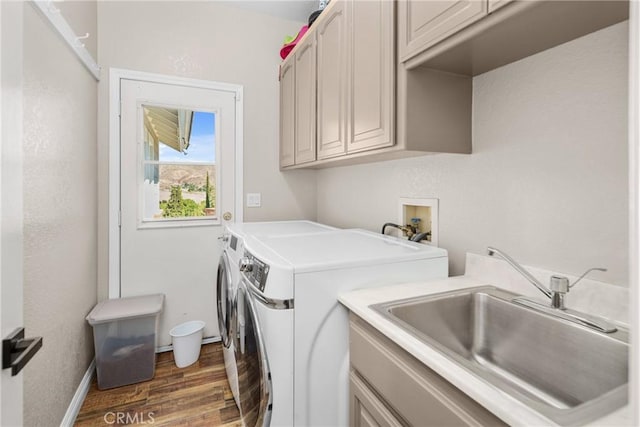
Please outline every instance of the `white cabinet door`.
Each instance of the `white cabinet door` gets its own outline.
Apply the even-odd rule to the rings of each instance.
[[[481,18],[487,14],[487,0],[438,0],[434,1],[414,0],[399,0],[398,5],[399,16],[398,23],[399,56],[401,61],[405,61],[416,55]]]
[[[294,152],[295,150],[295,63],[294,58],[290,56],[281,66],[280,75],[280,168],[295,165],[295,160]]]
[[[395,86],[394,35],[394,3],[386,0],[368,1],[351,1],[352,9],[350,15],[351,26],[350,47],[348,51],[350,56],[350,64],[348,92],[348,153],[394,145]]]
[[[295,129],[295,165],[310,162],[316,160],[316,48],[315,35],[310,34],[301,45],[298,46],[295,53],[295,102],[296,116],[295,120],[296,124]]]
[[[350,425],[354,427],[399,427],[403,425],[378,397],[374,391],[361,379],[355,371],[351,371],[349,375],[350,383]]]
[[[346,124],[347,120],[346,107],[348,69],[347,64],[348,41],[347,32],[347,7],[351,4],[347,1],[336,0],[336,4],[325,12],[329,14],[323,17],[316,28],[317,34],[317,140],[318,160],[344,154],[346,150]]]
[[[488,0],[488,13],[491,13],[507,4],[515,0]]]

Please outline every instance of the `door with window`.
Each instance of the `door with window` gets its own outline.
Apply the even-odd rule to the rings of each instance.
[[[218,240],[224,224],[235,219],[236,96],[237,91],[131,79],[120,79],[121,116],[120,121],[120,293],[121,297],[158,293],[166,294],[165,305],[159,327],[158,346],[170,345],[169,329],[190,319],[206,321],[205,337],[219,336],[216,308],[216,273],[221,246]]]

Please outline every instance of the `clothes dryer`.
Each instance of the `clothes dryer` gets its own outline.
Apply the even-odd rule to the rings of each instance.
[[[257,414],[249,421],[258,425],[289,426],[348,426],[348,312],[337,300],[339,294],[350,290],[418,280],[422,281],[448,277],[448,253],[442,249],[361,230],[336,230],[330,232],[289,236],[244,236],[245,253],[240,263],[240,290],[237,297],[238,316],[236,328],[238,332],[232,338],[236,359],[245,358],[254,371],[239,374],[254,381],[239,381],[239,396],[254,396],[240,401],[241,412]]]

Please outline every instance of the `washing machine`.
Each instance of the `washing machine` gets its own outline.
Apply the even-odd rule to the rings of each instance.
[[[237,405],[239,406],[238,395],[239,396],[237,371],[231,337],[232,327],[235,323],[235,309],[237,288],[240,274],[238,264],[244,253],[243,242],[240,236],[226,229],[222,236],[223,250],[218,265],[216,287],[216,303],[219,329],[221,337],[226,372],[231,390]]]
[[[240,261],[240,278],[236,303],[237,315],[235,329],[232,340],[238,368],[240,405],[242,412],[253,416],[243,419],[246,426],[348,426],[348,311],[336,301],[340,293],[359,288],[382,286],[396,283],[443,278],[448,276],[448,253],[442,249],[361,230],[335,230],[322,233],[282,236],[244,236],[244,256]]]
[[[242,415],[246,411],[242,411],[241,398],[239,391],[239,384],[238,365],[241,358],[244,362],[245,357],[236,357],[232,336],[237,332],[233,327],[238,324],[236,303],[240,277],[239,264],[240,260],[244,255],[244,237],[249,236],[259,237],[282,236],[293,236],[301,234],[312,234],[337,230],[333,227],[309,221],[297,220],[299,221],[283,221],[242,223],[232,224],[227,226],[222,236],[223,246],[222,254],[219,260],[216,287],[216,303],[226,372],[232,393]]]

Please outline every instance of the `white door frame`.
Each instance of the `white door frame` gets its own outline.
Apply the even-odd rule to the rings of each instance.
[[[23,174],[23,51],[24,7],[21,2],[0,2],[0,44],[1,48],[0,65],[0,220],[0,333],[3,338],[17,327],[24,326],[23,313],[23,284],[24,280],[23,263]],[[23,372],[13,377],[10,369],[4,369],[0,374],[0,425],[23,425]]]
[[[121,105],[120,84],[121,79],[136,80],[147,82],[175,85],[230,92],[234,93],[236,98],[235,135],[235,186],[234,221],[243,222],[243,86],[239,85],[172,76],[115,68],[110,68],[109,73],[109,212],[109,237],[108,241],[109,249],[109,265],[108,269],[109,279],[109,298],[120,298],[120,154],[120,109]]]
[[[631,296],[630,313],[631,348],[629,377],[630,385],[630,392],[629,401],[632,406],[632,425],[640,425],[640,361],[640,219],[640,37],[640,4],[638,0],[630,1],[629,32],[629,153],[629,275],[629,283]]]

